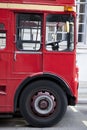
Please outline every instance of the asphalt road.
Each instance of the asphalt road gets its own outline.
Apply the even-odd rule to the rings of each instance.
[[[46,128],[38,128],[32,127],[28,125],[27,124],[23,118],[15,118],[17,117],[10,119],[0,119],[0,130],[87,130],[87,104],[77,104],[77,106],[73,107],[69,106],[67,109],[67,111],[63,119],[56,125],[52,127]]]

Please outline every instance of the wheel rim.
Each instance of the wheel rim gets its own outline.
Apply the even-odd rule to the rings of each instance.
[[[31,105],[32,103],[32,109],[35,114],[39,116],[47,116],[51,115],[54,111],[56,107],[56,100],[55,96],[51,93],[47,91],[40,91],[36,93],[32,96]]]

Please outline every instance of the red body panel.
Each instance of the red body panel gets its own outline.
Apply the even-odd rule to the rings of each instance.
[[[33,77],[33,75],[37,75],[45,73],[50,73],[58,76],[66,82],[70,88],[74,97],[78,98],[77,91],[77,81],[75,81],[76,75],[77,77],[76,68],[76,50],[66,53],[68,52],[50,52],[46,50],[44,46],[38,53],[23,53],[17,50],[15,42],[14,34],[16,33],[15,26],[16,28],[16,21],[15,12],[17,12],[17,10],[11,11],[13,10],[7,9],[0,9],[0,23],[4,23],[6,32],[6,48],[0,50],[0,112],[13,112],[14,110],[14,98],[16,91],[21,83],[28,77]],[[18,3],[34,3],[46,4],[50,3],[52,6],[52,3],[56,5],[75,5],[75,0],[49,0],[44,2],[44,0],[39,1],[39,2],[36,0],[0,0],[0,2],[6,2],[11,3],[9,2]],[[44,31],[43,30],[43,35],[42,44],[44,45],[45,43],[45,31]],[[43,10],[43,12],[39,10],[39,11],[41,14],[42,12],[45,17],[45,13]],[[43,29],[45,30],[45,28],[44,21],[43,24]],[[21,9],[19,12],[25,12],[25,11]],[[29,12],[29,10],[26,10],[26,12]]]
[[[49,4],[49,3],[53,5],[53,4],[58,5],[75,5],[75,0],[0,0],[0,2],[4,2],[13,3],[32,3],[36,4],[34,3],[38,4],[36,3],[43,4]]]

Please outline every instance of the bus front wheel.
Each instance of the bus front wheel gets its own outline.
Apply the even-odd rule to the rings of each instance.
[[[67,107],[67,99],[65,94],[61,88],[55,83],[51,81],[47,80],[39,80],[41,81],[36,81],[28,85],[23,91],[20,97],[20,102],[19,104],[20,110],[23,116],[30,125],[38,127],[48,127],[53,125],[59,122],[63,116],[66,111]]]

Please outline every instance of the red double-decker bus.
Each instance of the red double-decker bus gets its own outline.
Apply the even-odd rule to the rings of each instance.
[[[75,0],[0,0],[0,113],[3,114],[9,113],[14,114],[12,113],[20,112],[25,119],[30,125],[40,127],[44,127],[51,126],[57,123],[61,120],[63,116],[66,111],[68,105],[74,105],[77,103],[78,95],[78,69],[76,66],[76,46],[77,40],[76,35],[77,37],[76,30],[76,9]]]

